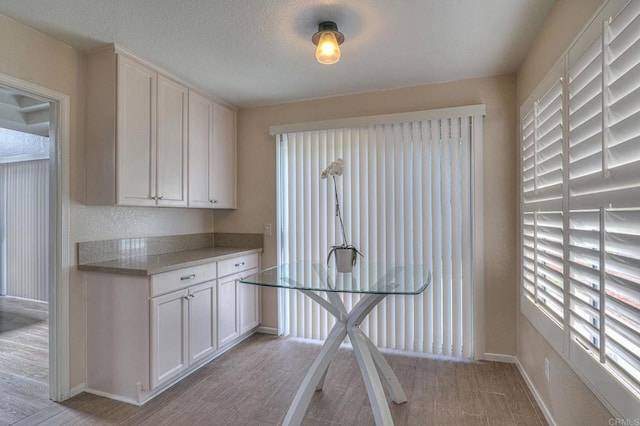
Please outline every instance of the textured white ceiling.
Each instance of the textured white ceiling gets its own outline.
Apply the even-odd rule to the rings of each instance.
[[[504,74],[516,71],[555,0],[54,0],[0,0],[0,12],[82,50],[88,50],[110,42],[114,42],[205,91],[239,106],[252,106]],[[335,65],[319,65],[314,58],[315,48],[310,41],[319,21],[334,20],[347,39],[342,46],[342,59]]]

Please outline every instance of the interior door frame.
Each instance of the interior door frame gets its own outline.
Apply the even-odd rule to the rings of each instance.
[[[0,84],[18,92],[50,103],[50,130],[51,153],[50,158],[49,231],[49,397],[55,401],[62,401],[70,397],[69,362],[69,282],[72,254],[72,248],[70,242],[70,209],[69,186],[70,164],[70,96],[5,74],[0,73]]]

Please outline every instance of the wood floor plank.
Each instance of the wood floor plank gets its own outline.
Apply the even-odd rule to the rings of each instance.
[[[262,335],[255,335],[142,406],[135,406],[84,393],[61,404],[50,402],[48,406],[37,408],[17,425],[83,425],[106,424],[129,425],[242,425],[269,426],[281,424],[297,389],[313,360],[320,350],[320,345],[296,339]],[[410,400],[406,404],[395,405],[388,399],[395,425],[421,425],[500,424],[544,425],[518,372],[510,364],[504,364],[420,357],[384,353]],[[314,394],[302,425],[372,425],[374,421],[364,385],[352,350],[343,346],[338,351],[327,376],[324,390]]]
[[[509,409],[505,395],[501,393],[482,391],[480,391],[481,400],[484,407],[485,407],[486,418],[489,425],[511,425],[516,424]]]
[[[540,419],[536,416],[532,417],[528,416],[514,415],[515,424],[519,426],[540,426],[543,424]]]
[[[48,349],[48,311],[46,303],[28,301],[2,296],[0,300],[0,424],[15,423],[40,411],[54,404],[49,400]]]
[[[15,426],[35,426],[39,425],[44,424],[54,417],[58,414],[67,409],[65,406],[51,402],[48,406],[27,417],[26,417],[15,423],[12,424]]]

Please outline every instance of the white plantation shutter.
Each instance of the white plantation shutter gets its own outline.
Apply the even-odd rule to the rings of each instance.
[[[597,354],[600,350],[600,276],[600,210],[590,211],[574,212],[570,213],[569,248],[570,317],[569,322],[572,332],[581,339],[581,343],[588,346]]]
[[[320,172],[337,157],[344,160],[344,175],[336,178],[348,243],[356,245],[370,263],[428,264],[432,271],[432,283],[422,295],[387,297],[363,322],[362,327],[377,346],[420,352],[469,357],[473,355],[472,315],[471,184],[471,151],[472,123],[482,117],[457,117],[348,128],[284,133],[277,136],[279,164],[278,182],[280,206],[280,263],[304,260],[325,261],[331,246],[342,243],[339,224],[334,214],[333,181],[320,179]],[[324,339],[335,321],[318,305],[299,292],[286,292],[280,319],[289,326],[285,333],[305,338]],[[356,304],[361,295],[343,294],[342,298],[348,310]]]
[[[564,285],[563,270],[563,218],[561,212],[546,212],[542,213],[535,213],[536,257],[536,283],[537,295],[536,299],[542,309],[556,320],[561,327],[563,326]]]
[[[605,364],[613,370],[637,392],[640,391],[640,210],[620,211],[609,210],[605,214],[604,226],[605,262]]]
[[[522,286],[524,295],[555,322],[558,327],[563,328],[564,304],[564,282],[563,259],[564,255],[563,228],[563,161],[563,82],[557,70],[558,77],[552,80],[547,91],[527,109],[521,117],[522,179],[522,215],[521,219],[522,259]]]
[[[523,201],[527,202],[533,200],[536,188],[535,183],[536,171],[534,125],[534,112],[532,107],[521,120],[522,132],[522,181]]]
[[[536,266],[535,225],[535,213],[523,213],[522,218],[522,231],[523,245],[522,249],[523,261],[522,259],[523,287],[524,293],[531,302],[535,303],[536,299]]]
[[[605,364],[614,370],[624,380],[628,381],[636,392],[640,392],[640,149],[640,2],[632,2],[610,23],[606,36],[607,50],[605,74],[608,126],[605,138],[606,159],[605,164],[608,178],[607,193],[609,199],[603,200],[605,206],[610,203],[604,214],[605,278]]]
[[[565,324],[566,344],[559,345],[545,325],[536,325],[582,376],[604,403],[621,418],[640,418],[640,1],[612,1],[604,5],[599,17],[590,25],[563,58],[559,68],[566,64],[565,81],[567,110],[563,117],[566,157],[560,166],[566,181],[561,210],[553,211],[554,196],[540,191],[540,187],[552,188],[556,180],[540,182],[540,177],[553,174],[540,164],[549,156],[538,156],[540,134],[548,135],[547,125],[538,130],[541,105],[553,105],[543,98],[553,91],[553,87],[539,100],[530,103],[521,116],[522,164],[522,303],[536,306],[554,320],[553,324]],[[555,283],[564,281],[567,285],[559,288]],[[534,174],[530,172],[533,154]],[[535,127],[531,141],[532,119]]]
[[[569,198],[571,227],[570,232],[570,290],[572,297],[570,320],[573,338],[581,345],[575,351],[586,351],[596,362],[603,364],[637,396],[640,392],[640,94],[640,2],[630,2],[613,20],[604,22],[602,33],[571,67],[576,73],[570,77],[570,128]],[[571,89],[589,69],[585,62],[590,62],[600,68],[599,72],[592,71],[593,78],[590,93],[594,100],[592,107],[582,107],[581,92],[572,93]],[[589,363],[580,361],[583,355],[576,353],[571,356],[587,370]],[[579,133],[579,127],[588,127],[590,131]],[[578,126],[583,122],[589,122],[589,126]]]
[[[535,105],[535,184],[535,201],[562,200],[563,168],[563,90],[562,81],[560,78],[550,89]]]
[[[599,208],[594,208],[594,203],[589,201],[589,183],[601,176],[603,168],[602,146],[603,142],[603,44],[601,31],[576,61],[569,66],[568,77],[569,125],[569,141],[568,182],[570,190],[569,237],[569,324],[572,335],[583,346],[595,354],[600,354],[602,329],[600,316],[601,302],[601,264],[600,260],[601,246],[600,241],[601,213]],[[581,202],[583,210],[579,210]]]

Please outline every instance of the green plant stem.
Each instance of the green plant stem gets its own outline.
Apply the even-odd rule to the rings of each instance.
[[[344,228],[343,220],[341,214],[340,206],[338,197],[337,186],[337,185],[334,174],[332,177],[334,184],[334,189],[336,205],[336,214],[339,218],[341,229],[343,241],[343,246],[346,247],[347,245],[346,236]]]

